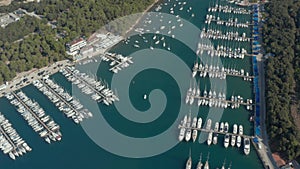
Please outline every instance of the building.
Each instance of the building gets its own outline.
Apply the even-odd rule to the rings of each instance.
[[[66,44],[67,52],[68,55],[72,55],[73,56],[79,53],[79,50],[85,46],[86,46],[87,43],[86,40],[81,37],[79,38],[78,38],[69,43]]]
[[[16,15],[13,13],[10,13],[0,16],[0,25],[3,29],[4,28],[9,24],[20,20],[20,17]]]

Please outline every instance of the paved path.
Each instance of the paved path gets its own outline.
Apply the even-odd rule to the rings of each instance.
[[[265,120],[266,122],[266,112],[265,93],[265,70],[264,61],[262,58],[262,56],[260,56],[259,55],[257,65],[258,63],[259,79],[259,85],[258,83],[260,90],[260,120],[261,134],[261,138],[259,138],[259,144],[261,144],[261,149],[257,149],[258,152],[265,166],[269,166],[270,169],[276,169],[278,168],[272,156],[272,153],[269,146],[268,141],[268,137],[266,129]]]
[[[35,69],[25,72],[19,73],[12,81],[8,82],[7,88],[6,89],[1,91],[0,96],[1,98],[5,93],[14,91],[24,87],[31,84],[34,80],[40,79],[46,75],[51,75],[58,72],[61,69],[67,66],[69,66],[73,64],[73,63],[67,60],[63,60],[55,63],[49,66],[39,69]],[[43,74],[39,72],[44,72]]]

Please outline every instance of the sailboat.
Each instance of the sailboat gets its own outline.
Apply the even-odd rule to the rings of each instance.
[[[184,139],[185,135],[186,128],[185,128],[187,121],[187,114],[186,116],[185,114],[184,119],[181,124],[182,126],[181,130],[180,128],[180,133],[178,138],[180,142],[181,141]]]
[[[190,110],[189,115],[187,121],[187,126],[186,124],[187,131],[185,136],[185,140],[188,142],[190,140],[191,136],[191,127],[190,129],[191,125],[191,112]]]
[[[202,118],[200,117],[198,118],[197,127],[199,129],[201,129],[202,125]]]
[[[201,161],[202,161],[202,152],[200,155],[199,161],[197,165],[197,169],[201,169],[203,165]]]
[[[208,152],[207,160],[204,166],[204,169],[209,169],[209,163],[208,162],[209,158],[209,154]]]
[[[238,128],[236,124],[234,124],[233,127],[233,134],[231,138],[231,146],[235,146],[236,142],[236,135],[234,134],[237,134],[237,128]]]
[[[189,157],[186,163],[186,169],[191,169],[192,167],[192,163],[191,152],[191,148],[189,152]]]
[[[231,169],[231,162],[230,165],[229,164],[228,169]]]
[[[194,64],[192,75],[193,79],[196,75],[198,70],[199,65],[198,64],[198,56],[196,56],[196,60]]]
[[[239,125],[239,135],[237,137],[237,147],[240,147],[241,146],[241,142],[242,138],[241,138],[243,134],[243,126],[241,125]]]
[[[219,122],[217,122],[216,121],[214,130],[215,132],[213,134],[213,144],[217,144],[218,137],[218,133],[217,133],[219,129]]]
[[[187,105],[190,99],[191,91],[192,93],[191,80],[190,82],[190,86],[187,93],[185,101]]]
[[[197,126],[197,117],[194,117],[193,120],[192,124],[192,128],[194,128],[192,134],[192,139],[194,143],[197,137],[197,133],[198,133],[197,129],[195,129]]]
[[[223,164],[221,168],[221,169],[225,169],[225,159],[223,163]]]

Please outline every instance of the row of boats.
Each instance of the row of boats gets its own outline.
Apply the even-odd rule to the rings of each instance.
[[[200,62],[199,64],[198,61],[198,56],[193,68],[192,69],[192,77],[194,78],[197,74],[199,71],[199,76],[204,78],[205,77],[208,75],[209,78],[213,78],[226,79],[227,75],[232,76],[236,76],[243,77],[243,80],[247,81],[251,81],[252,80],[248,72],[245,73],[244,69],[238,70],[234,68],[226,68],[222,66],[219,66],[219,64],[213,65],[212,63],[211,65],[205,64],[205,65]]]
[[[133,57],[125,57],[121,54],[111,53],[108,52],[101,55],[100,56],[100,57],[102,60],[107,62],[110,61],[109,67],[110,65],[109,71],[112,71],[113,73],[117,73],[121,70],[129,66],[129,65],[133,63],[132,58]]]
[[[201,55],[202,55],[205,51],[207,55],[212,57],[217,56],[215,57],[233,58],[243,59],[247,53],[247,52],[248,51],[243,48],[237,47],[239,48],[234,48],[230,47],[225,44],[226,45],[217,45],[216,49],[213,44],[208,44],[199,42],[197,48],[196,54],[200,56]]]
[[[214,89],[213,91],[211,90],[207,91],[206,88],[202,93],[199,86],[200,85],[196,86],[196,82],[194,82],[194,87],[192,88],[191,84],[190,87],[187,92],[186,98],[185,99],[185,103],[188,104],[192,105],[195,101],[195,99],[198,99],[197,104],[199,106],[206,106],[213,107],[226,108],[230,106],[233,110],[235,108],[239,108],[241,104],[245,104],[244,103],[243,97],[239,96],[240,95],[236,96],[232,95],[231,98],[231,100],[226,100],[226,96],[225,92],[219,92],[217,95],[217,93]],[[247,101],[246,105],[248,110],[252,110],[252,99],[247,99]]]
[[[210,119],[207,120],[206,124],[207,125],[202,127],[202,119],[200,116],[199,118],[195,117],[192,120],[191,113],[188,114],[190,115],[185,115],[179,126],[180,130],[178,138],[180,142],[184,140],[188,142],[192,139],[193,143],[197,140],[198,130],[208,132],[207,144],[209,145],[213,144],[217,144],[218,140],[218,134],[225,134],[224,141],[224,147],[227,148],[230,144],[232,147],[237,146],[238,148],[241,147],[242,141],[243,136],[244,138],[244,152],[247,156],[250,152],[250,140],[248,137],[244,137],[243,132],[243,126],[241,125],[234,124],[233,126],[233,130],[231,134],[229,132],[229,123],[227,122],[220,122],[222,123],[216,122],[213,130],[212,127],[212,120]],[[231,142],[230,140],[231,137]]]
[[[214,15],[211,15],[207,14],[206,17],[205,23],[209,25],[212,23],[210,22],[216,22],[217,25],[223,25],[227,27],[245,28],[247,28],[249,27],[249,21],[244,22],[240,22],[239,23],[238,18],[231,18],[233,17],[226,19],[222,19],[218,16]]]
[[[209,152],[208,154],[206,162],[203,165],[202,160],[202,154],[201,152],[199,160],[197,164],[196,169],[202,169],[203,166],[203,169],[207,169],[211,168],[209,166]],[[186,169],[191,169],[192,167],[192,161],[191,152],[190,150],[190,154],[188,159],[186,163]],[[221,167],[221,169],[225,169],[225,160],[223,164]],[[230,169],[231,167],[231,163],[230,163],[227,169]]]
[[[250,42],[251,38],[247,37],[246,33],[244,31],[241,36],[238,31],[227,31],[223,32],[222,30],[217,29],[207,28],[207,29],[204,27],[201,32],[200,34],[200,38],[206,38],[216,40],[218,39],[231,41],[246,42]]]
[[[119,101],[117,94],[115,94],[112,90],[108,88],[107,84],[105,84],[101,81],[99,81],[91,77],[85,73],[82,73],[74,67],[66,67],[66,68],[59,71],[66,77],[68,81],[72,82],[72,84],[77,85],[78,88],[84,93],[91,96],[92,99],[98,102],[102,102],[106,105],[110,105],[115,101]]]
[[[208,8],[208,12],[215,12],[230,13],[243,15],[247,15],[251,14],[252,11],[244,8],[238,7],[234,7],[230,5],[222,5],[217,3],[219,2],[216,2],[215,6],[211,7]]]
[[[69,93],[65,92],[63,88],[55,83],[51,79],[47,78],[44,78],[44,81],[40,82],[42,81],[37,80],[33,82],[33,85],[45,95],[47,96],[49,100],[57,106],[60,111],[64,113],[67,117],[72,119],[75,123],[79,123],[84,120],[83,119],[92,117],[93,116],[91,112],[86,109],[83,108],[83,106],[78,99],[76,99],[69,94]]]
[[[60,131],[60,126],[48,115],[46,115],[45,111],[40,106],[37,102],[34,101],[29,98],[21,91],[20,90],[17,94],[13,93],[7,93],[6,95],[7,97],[10,101],[10,103],[17,107],[17,110],[27,122],[31,127],[34,131],[40,135],[40,137],[44,138],[47,143],[51,143],[51,139],[53,141],[60,141],[62,136],[61,132]]]
[[[27,152],[31,151],[32,150],[24,140],[20,136],[17,132],[12,126],[12,125],[6,117],[0,112],[0,148],[3,152],[4,154],[8,154],[11,159],[15,160],[17,156],[18,157],[21,156]]]

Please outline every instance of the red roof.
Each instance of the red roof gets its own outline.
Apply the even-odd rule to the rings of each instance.
[[[74,40],[67,45],[70,45],[71,46],[83,41],[85,40],[83,38],[79,38]]]

